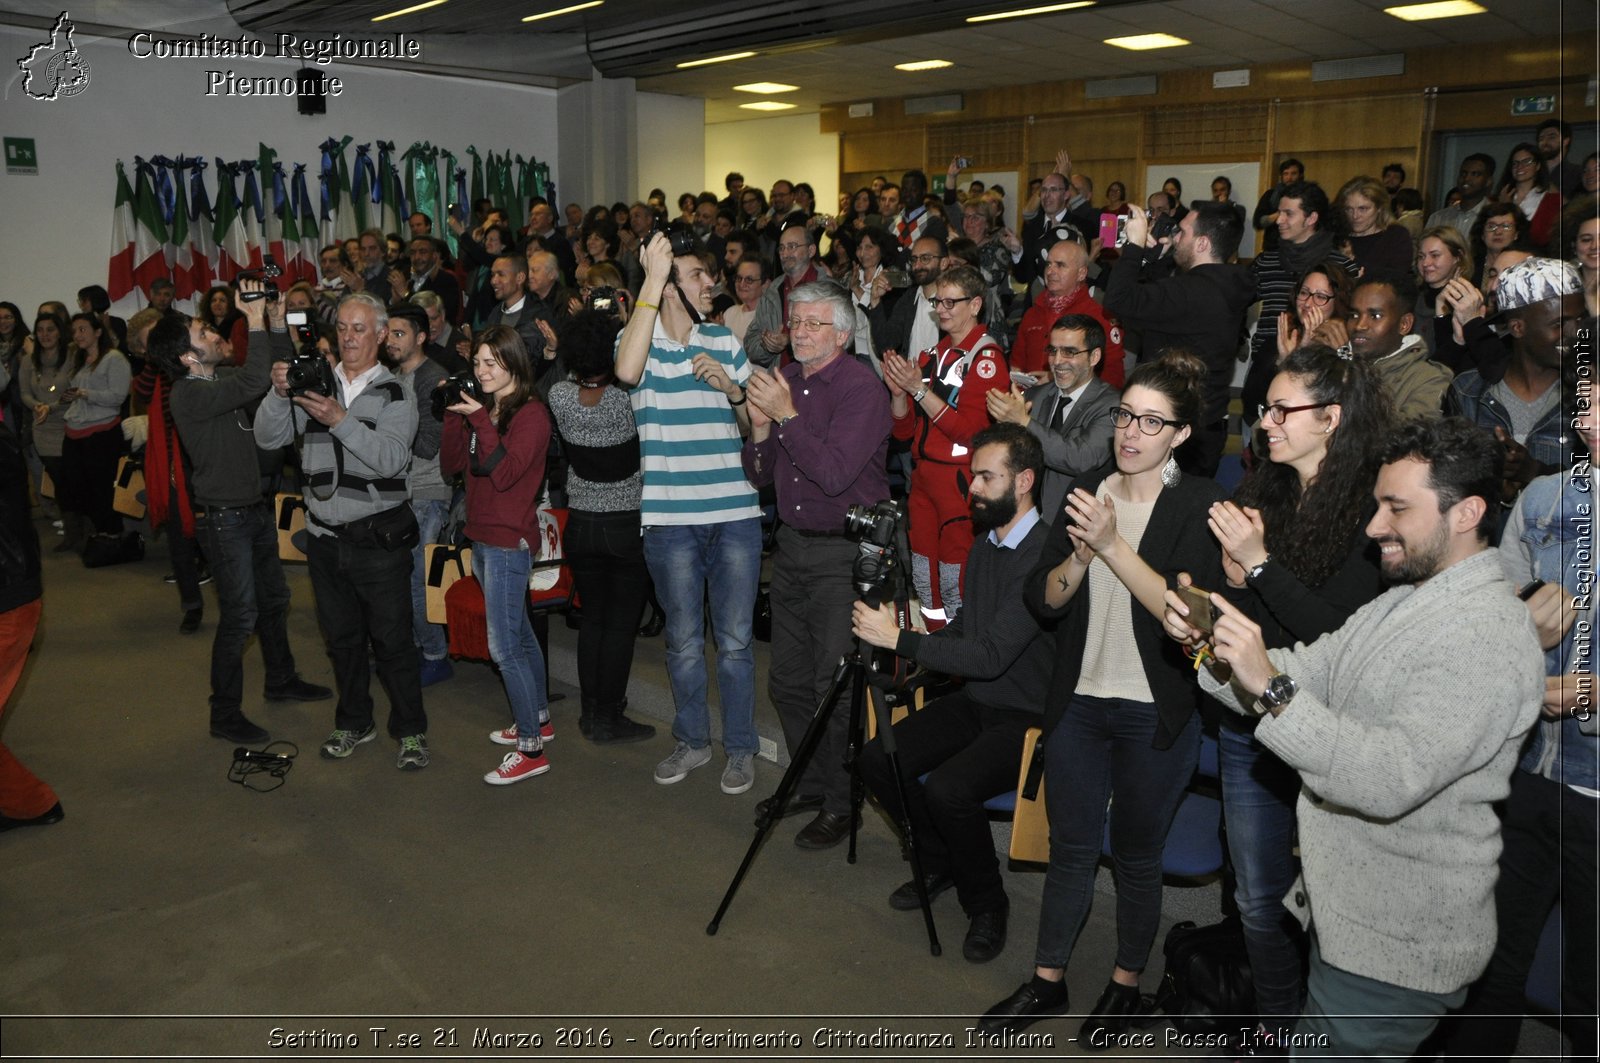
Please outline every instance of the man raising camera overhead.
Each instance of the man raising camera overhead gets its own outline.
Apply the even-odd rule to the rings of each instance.
[[[252,634],[258,634],[266,670],[266,699],[323,700],[332,695],[329,689],[299,679],[286,632],[290,595],[278,554],[276,522],[270,507],[263,499],[255,442],[249,432],[249,409],[267,391],[272,360],[290,353],[282,302],[263,300],[264,284],[259,279],[240,280],[241,305],[249,330],[248,355],[241,369],[226,365],[229,353],[225,340],[205,322],[171,310],[152,328],[146,343],[148,354],[173,382],[169,404],[172,420],[190,460],[196,531],[210,565],[220,610],[211,663],[210,732],[233,743],[254,744],[267,741],[269,734],[242,713],[244,647]]]
[[[772,579],[772,654],[768,692],[779,714],[791,756],[797,752],[816,707],[829,689],[836,664],[851,649],[850,614],[856,596],[851,576],[857,546],[845,536],[845,516],[852,505],[871,506],[889,495],[885,462],[891,425],[888,393],[871,369],[849,353],[856,318],[849,292],[830,281],[801,284],[788,294],[789,318],[784,322],[795,362],[776,372],[753,371],[747,388],[752,432],[741,453],[744,471],[755,486],[775,485],[780,523]],[[849,714],[838,706],[786,812],[817,810],[816,818],[796,835],[796,845],[809,849],[831,848],[849,833],[851,804],[849,780],[844,764]]]
[[[379,675],[391,701],[387,730],[401,743],[396,767],[417,770],[429,761],[417,649],[412,640],[411,550],[418,540],[418,524],[409,506],[407,477],[418,420],[417,404],[377,357],[387,338],[387,311],[379,300],[362,292],[341,299],[337,315],[338,365],[333,369],[333,394],[310,389],[291,392],[289,364],[280,362],[272,368],[272,387],[257,414],[254,431],[259,447],[282,447],[301,435],[308,537],[307,556],[320,624],[334,665],[338,697],[335,729],[320,750],[325,758],[342,759],[375,737],[367,648],[371,643]]]

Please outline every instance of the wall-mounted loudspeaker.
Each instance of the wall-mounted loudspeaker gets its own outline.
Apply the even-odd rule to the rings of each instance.
[[[322,115],[326,113],[326,76],[314,68],[303,68],[296,72],[297,86],[296,96],[298,112],[302,115]]]

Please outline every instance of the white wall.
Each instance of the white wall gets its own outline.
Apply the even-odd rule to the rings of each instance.
[[[684,192],[699,193],[708,189],[722,195],[722,184],[704,184],[706,131],[703,100],[699,98],[640,92],[637,97],[638,188],[628,199],[642,199],[652,187],[660,187],[666,194],[669,217],[677,217],[677,197]]]
[[[323,69],[345,81],[342,96],[329,99],[326,116],[301,117],[291,97],[205,97],[207,69],[233,69],[241,76],[285,76],[300,64],[287,61],[134,59],[123,39],[97,40],[80,31],[76,42],[92,70],[90,86],[78,96],[45,103],[25,96],[13,63],[49,32],[0,26],[0,53],[15,75],[5,80],[0,126],[6,136],[35,138],[39,157],[38,176],[0,176],[0,216],[5,219],[0,269],[0,299],[16,302],[30,315],[39,302],[56,298],[74,307],[77,288],[106,281],[115,193],[115,160],[127,162],[130,180],[134,155],[201,155],[232,160],[256,157],[259,142],[274,148],[290,173],[294,162],[307,163],[308,189],[317,196],[318,144],[329,137],[353,136],[358,143],[392,139],[400,152],[421,139],[451,149],[470,171],[467,146],[531,155],[549,163],[560,188],[555,91],[335,63]]]
[[[747,183],[768,192],[773,182],[780,179],[810,182],[816,193],[819,212],[836,213],[838,201],[839,146],[837,134],[820,132],[820,115],[810,114],[706,125],[705,130],[705,187],[723,196],[725,175],[732,170],[743,174]]]

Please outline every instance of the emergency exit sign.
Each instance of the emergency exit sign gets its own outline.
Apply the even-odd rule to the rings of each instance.
[[[31,138],[20,138],[4,137],[3,142],[6,170],[8,174],[32,175],[39,173],[35,140]]]
[[[1519,117],[1554,113],[1557,98],[1553,95],[1534,95],[1514,98],[1512,102],[1511,115]]]

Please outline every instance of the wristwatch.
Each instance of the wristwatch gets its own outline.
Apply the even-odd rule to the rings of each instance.
[[[1259,578],[1271,559],[1269,554],[1263,561],[1253,566],[1246,571],[1245,576],[1245,581],[1247,585],[1252,585]]]
[[[1289,703],[1297,693],[1298,686],[1291,677],[1283,673],[1277,673],[1271,677],[1257,702],[1267,711],[1273,711],[1281,708]]]
[[[925,384],[910,396],[913,403],[919,404],[929,391],[929,389]]]

